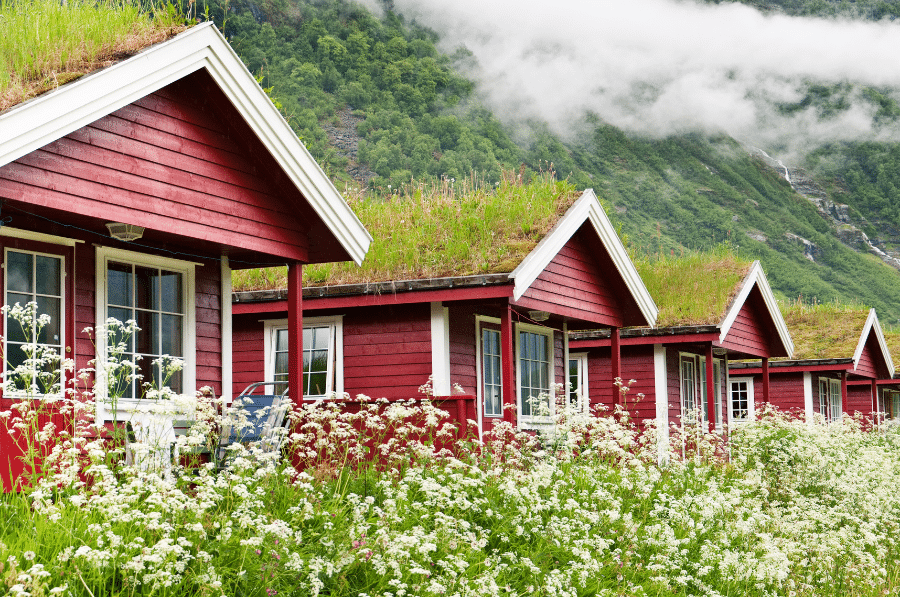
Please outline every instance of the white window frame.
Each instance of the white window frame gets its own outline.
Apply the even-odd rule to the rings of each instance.
[[[886,396],[884,403],[885,409],[887,408],[889,401],[891,409],[890,412],[892,420],[900,418],[900,392],[888,389],[883,391]]]
[[[830,421],[834,422],[838,422],[842,421],[843,413],[843,408],[842,387],[841,380],[835,379],[829,379],[830,395]]]
[[[721,359],[713,358],[713,383],[715,414],[715,424],[717,429],[721,429],[722,425],[722,400],[721,377]],[[700,388],[699,393],[700,401],[704,404],[701,411],[705,418],[708,422],[708,398],[705,397],[707,392],[706,379],[706,356],[699,356],[699,384]]]
[[[310,327],[332,326],[332,345],[328,362],[328,371],[326,378],[328,385],[334,387],[321,395],[306,395],[302,397],[314,399],[334,396],[339,397],[344,394],[344,354],[343,331],[343,315],[319,317],[302,317],[303,328]],[[274,381],[275,373],[275,340],[278,330],[288,330],[288,319],[264,320],[264,381]],[[275,393],[271,386],[267,386],[267,393]]]
[[[728,414],[729,424],[737,425],[753,421],[755,418],[755,402],[754,377],[732,377],[729,382],[728,389]],[[734,384],[746,383],[747,389],[747,418],[743,419],[734,418],[735,407],[734,406]]]
[[[501,412],[498,414],[487,414],[485,411],[484,401],[483,360],[482,344],[483,344],[482,332],[484,328],[484,324],[488,324],[497,326],[501,325],[501,320],[497,318],[475,315],[476,329],[476,376],[477,388],[476,392],[479,420],[480,425],[483,418],[499,419],[503,417],[503,410],[502,406],[503,402],[503,357],[502,336],[501,334],[500,355],[500,366]]]
[[[9,278],[7,268],[9,252],[16,252],[22,254],[29,254],[33,257],[42,256],[60,259],[60,319],[58,324],[60,332],[59,353],[60,363],[59,367],[60,391],[65,390],[67,384],[66,373],[62,366],[62,360],[68,356],[66,335],[67,327],[66,316],[67,308],[66,285],[67,271],[66,256],[49,252],[42,252],[6,246],[3,252],[3,272],[4,276],[3,305],[11,306],[8,297],[9,290],[8,285]],[[6,329],[9,318],[5,318],[3,329],[3,357],[9,357],[8,340],[9,335]],[[10,398],[22,398],[29,394],[6,391],[3,397]],[[2,369],[4,374],[10,365],[4,359]],[[31,295],[37,295],[35,290]],[[34,317],[40,317],[39,313]]]
[[[577,361],[577,372],[576,376],[578,381],[577,385],[574,389],[570,389],[570,377],[569,366],[567,363],[566,376],[567,389],[566,394],[567,402],[571,403],[571,393],[573,392],[577,395],[574,407],[578,412],[587,412],[589,405],[588,370],[588,353],[569,353],[568,362]]]
[[[178,272],[182,274],[182,297],[185,304],[182,346],[184,353],[184,367],[182,373],[183,394],[192,394],[196,389],[196,269],[197,263],[103,246],[96,248],[96,323],[100,326],[105,326],[107,316],[107,266],[110,261]],[[107,351],[106,336],[95,335],[98,380],[105,381],[104,365]],[[127,420],[145,400],[122,399],[118,402],[116,418],[120,420]],[[98,423],[113,418],[113,412],[101,401],[107,398],[107,390],[102,386],[97,386],[98,401],[96,411]],[[223,320],[231,315],[222,315]]]
[[[543,425],[552,423],[555,410],[553,401],[555,378],[555,347],[554,330],[551,328],[523,323],[516,323],[514,332],[515,338],[515,361],[517,406],[520,426],[530,426]],[[522,381],[520,364],[521,360],[520,335],[522,331],[546,336],[548,340],[548,392],[550,397],[549,416],[523,415]]]
[[[818,404],[820,411],[826,422],[838,422],[842,420],[843,412],[843,404],[841,380],[832,378],[819,377],[819,393]]]
[[[698,396],[698,384],[699,378],[697,372],[697,360],[698,356],[696,354],[679,352],[679,381],[680,393],[681,419],[693,422],[693,418],[688,413],[688,408],[686,404],[687,395],[686,391],[690,390],[694,405],[692,412],[697,410]],[[690,364],[693,372],[693,378],[689,387],[686,383],[685,376],[685,364]],[[702,409],[699,413],[702,419]]]

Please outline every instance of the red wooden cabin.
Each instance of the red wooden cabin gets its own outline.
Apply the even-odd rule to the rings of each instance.
[[[886,407],[881,403],[885,394],[877,389],[880,382],[884,389],[891,389],[894,366],[882,331],[875,310],[833,307],[822,305],[810,308],[799,305],[786,309],[785,315],[797,344],[794,359],[773,361],[768,365],[773,392],[769,402],[779,408],[794,411],[811,419],[815,413],[823,415],[826,421],[838,421],[844,415],[857,413],[878,420]],[[761,382],[761,367],[759,363],[734,363],[731,368],[732,377],[746,381],[751,395]]]
[[[4,267],[0,278],[5,304],[34,300],[53,319],[38,341],[54,347],[82,368],[104,351],[104,340],[93,340],[82,330],[104,323],[108,317],[136,320],[141,328],[128,351],[142,354],[143,376],[153,377],[150,359],[163,354],[183,358],[185,367],[171,387],[187,393],[207,385],[217,394],[232,392],[231,270],[274,264],[289,264],[292,284],[288,292],[286,317],[300,324],[300,270],[305,263],[362,260],[372,238],[212,23],[195,27],[130,57],[0,113],[0,205],[3,221],[0,233]],[[8,361],[21,360],[21,340],[9,330],[2,350]],[[141,238],[131,241],[113,235],[107,225],[116,223],[142,228]],[[289,344],[290,380],[299,378],[300,339],[292,337]],[[123,413],[140,400],[140,390],[131,385],[120,407]],[[10,437],[0,435],[0,450],[7,461],[16,453]],[[0,467],[7,489],[11,468],[4,462]],[[0,403],[6,410],[13,399],[3,398]]]
[[[791,355],[793,343],[759,262],[734,266],[730,260],[722,269],[712,263],[701,263],[694,276],[674,278],[649,274],[655,267],[649,263],[638,267],[655,298],[702,298],[697,315],[673,301],[660,306],[660,327],[569,332],[572,356],[584,356],[587,363],[592,403],[622,403],[620,398],[612,396],[606,383],[616,371],[611,357],[620,346],[622,379],[635,379],[626,397],[627,407],[636,421],[655,420],[664,436],[668,435],[670,422],[679,423],[684,415],[699,413],[712,425],[720,428],[724,421],[732,426],[753,416],[752,396],[746,396],[746,386],[729,371],[729,360],[751,357],[761,358],[765,365],[771,356]],[[729,277],[736,282],[732,288],[716,288],[714,283]],[[761,396],[768,394],[764,384]]]
[[[468,401],[450,404],[453,419],[477,421],[484,432],[501,420],[513,421],[521,428],[539,428],[545,421],[526,401],[550,390],[553,383],[563,385],[581,372],[568,353],[567,332],[572,327],[653,325],[658,311],[594,193],[588,189],[562,214],[555,215],[556,225],[511,272],[493,263],[482,274],[370,283],[307,286],[304,290],[305,397],[348,394],[395,399],[422,398],[418,388],[432,376],[435,396],[451,396],[451,383],[458,383]],[[233,305],[234,327],[235,390],[252,381],[283,379],[282,341],[292,326],[285,318],[287,307],[282,290],[236,292]],[[502,404],[517,405],[517,413],[502,410]]]

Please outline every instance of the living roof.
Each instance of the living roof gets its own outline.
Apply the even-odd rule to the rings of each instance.
[[[718,248],[713,250],[694,252],[678,255],[635,258],[635,265],[649,292],[659,308],[657,328],[704,325],[719,325],[724,319],[729,307],[740,291],[742,282],[752,267],[752,262],[738,257],[728,248]]]
[[[825,303],[805,304],[801,302],[782,303],[781,311],[795,344],[793,359],[798,360],[853,358],[864,327],[871,309],[860,304]]]
[[[396,194],[387,199],[368,198],[351,201],[351,207],[374,239],[361,266],[348,262],[304,266],[304,287],[509,273],[532,251],[581,195],[571,183],[556,180],[551,173],[542,173],[525,184],[514,175],[507,177],[495,187],[487,189],[461,185],[462,191],[458,192],[446,184],[430,189],[418,188],[415,193],[406,195]],[[286,288],[286,269],[282,267],[234,271],[233,284],[235,291]]]
[[[142,8],[141,3],[127,0],[94,1],[78,0],[0,0],[0,113],[26,100],[128,57],[149,46],[165,40],[186,29],[183,17],[169,5],[149,5]]]

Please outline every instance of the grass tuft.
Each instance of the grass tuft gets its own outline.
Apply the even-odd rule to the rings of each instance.
[[[129,0],[101,0],[97,1],[75,0],[0,0],[0,113],[30,98],[69,82],[85,74],[123,59],[150,45],[164,40],[186,29],[182,13],[171,5],[143,7]]]
[[[306,266],[304,270],[304,286],[312,287],[326,285],[483,274],[506,273],[512,271],[551,229],[580,195],[571,183],[556,180],[552,172],[538,174],[526,183],[513,174],[493,188],[476,188],[471,185],[450,186],[446,182],[432,187],[420,186],[385,199],[372,197],[350,200],[351,207],[375,239],[361,267],[349,262]],[[286,287],[286,268],[267,268],[233,272],[234,290],[274,289]]]
[[[793,360],[853,357],[870,308],[858,303],[817,303],[807,304],[799,300],[782,302],[780,308],[795,346]]]
[[[657,327],[717,324],[723,319],[728,306],[739,290],[738,286],[748,272],[752,263],[735,255],[730,248],[723,246],[711,250],[675,255],[663,255],[652,257],[635,257],[635,265],[650,293],[659,308]]]

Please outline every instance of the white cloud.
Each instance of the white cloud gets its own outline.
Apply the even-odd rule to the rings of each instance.
[[[577,117],[590,110],[612,125],[640,134],[663,136],[691,130],[720,131],[757,145],[788,147],[796,151],[827,139],[839,140],[873,138],[871,105],[859,104],[833,121],[821,122],[809,110],[787,117],[774,110],[777,103],[798,101],[803,81],[843,82],[900,88],[900,24],[852,22],[773,15],[768,16],[741,4],[705,5],[669,0],[558,0],[554,2],[527,0],[395,0],[396,10],[438,31],[449,49],[463,45],[474,54],[478,68],[467,74],[477,80],[480,95],[503,118],[512,121],[534,117],[545,120],[561,133],[567,132]],[[877,134],[900,140],[895,130]]]

